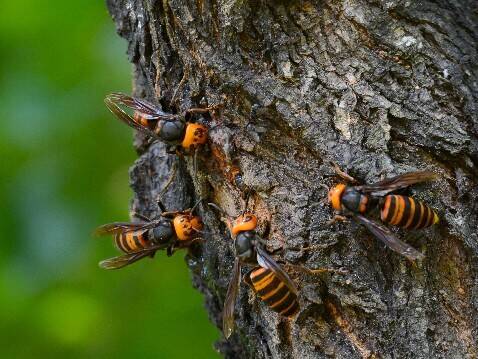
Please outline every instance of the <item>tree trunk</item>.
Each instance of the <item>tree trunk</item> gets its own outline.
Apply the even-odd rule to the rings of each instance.
[[[236,331],[229,340],[217,344],[224,357],[251,358],[478,358],[478,238],[477,234],[478,96],[478,4],[474,1],[263,1],[107,0],[119,34],[129,41],[129,58],[135,66],[133,95],[161,104],[166,111],[221,104],[220,115],[210,123],[210,142],[198,155],[198,174],[192,177],[193,157],[185,157],[165,200],[168,208],[185,209],[200,198],[217,204],[233,217],[244,209],[240,191],[228,180],[228,166],[234,162],[241,168],[245,184],[253,190],[249,206],[258,214],[262,234],[270,222],[266,245],[300,287],[301,312],[291,321],[278,317],[243,284],[236,305]],[[441,175],[439,181],[414,187],[408,192],[435,208],[441,217],[440,224],[424,231],[400,231],[396,234],[426,255],[424,260],[413,263],[386,248],[367,231],[354,222],[326,225],[334,214],[325,199],[327,188],[338,181],[329,162],[333,161],[362,182],[368,183],[408,171],[429,169]],[[187,257],[195,285],[204,295],[211,320],[220,327],[222,307],[234,260],[233,241],[217,213],[203,204],[199,210],[211,234],[196,252]],[[135,143],[141,156],[131,169],[131,181],[135,194],[133,209],[147,215],[156,212],[154,200],[170,173],[175,156],[165,154],[165,146],[158,142],[148,145],[146,139],[137,135]],[[324,267],[348,272],[313,275],[297,270],[297,266],[313,269]]]

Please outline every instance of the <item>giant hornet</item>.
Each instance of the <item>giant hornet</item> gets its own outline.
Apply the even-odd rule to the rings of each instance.
[[[348,186],[342,183],[330,189],[328,196],[329,201],[334,209],[342,212],[345,216],[350,216],[363,225],[389,248],[411,260],[416,260],[425,256],[409,245],[400,240],[386,227],[365,216],[377,208],[380,210],[380,217],[383,222],[408,229],[418,229],[428,227],[439,222],[439,218],[436,212],[424,203],[407,196],[388,194],[391,192],[414,184],[437,179],[437,175],[429,171],[417,171],[407,173],[372,184],[353,186]],[[344,179],[356,181],[353,178],[342,172],[336,166],[336,170]]]
[[[196,149],[207,142],[208,136],[208,128],[204,125],[199,123],[189,122],[185,119],[191,114],[213,112],[217,107],[197,108],[191,108],[187,110],[182,114],[174,114],[165,112],[156,106],[143,100],[120,93],[113,93],[106,96],[105,103],[109,110],[122,122],[151,138],[166,143],[167,147],[167,153],[188,154],[194,151],[194,172],[197,167]],[[170,177],[161,193],[164,193],[172,181],[176,172],[176,165]],[[129,114],[123,108],[125,107],[134,111],[133,115]]]
[[[114,235],[114,241],[117,248],[125,254],[104,260],[99,263],[99,266],[105,269],[117,269],[122,268],[139,260],[148,256],[153,258],[157,250],[166,249],[168,256],[172,255],[176,249],[189,247],[192,243],[198,240],[203,227],[200,217],[192,215],[197,204],[191,209],[181,211],[167,212],[162,203],[158,201],[161,212],[156,218],[150,219],[142,215],[137,214],[135,215],[145,221],[145,223],[138,223],[118,222],[102,225],[95,230],[95,235]]]
[[[234,308],[239,289],[241,276],[241,268],[243,263],[253,267],[243,278],[244,282],[249,285],[252,289],[260,298],[264,302],[274,311],[285,317],[291,317],[297,313],[299,309],[299,304],[297,298],[298,290],[294,283],[287,274],[262,247],[264,240],[258,236],[255,230],[257,223],[257,218],[253,213],[245,212],[232,222],[229,218],[227,222],[234,240],[235,252],[236,252],[232,277],[229,284],[226,296],[223,312],[223,332],[226,338],[229,338],[234,329]],[[210,205],[217,209],[224,215],[224,211],[211,202]]]
[[[206,113],[214,110],[214,107],[200,108],[190,108],[183,114],[174,114],[165,112],[156,106],[149,103],[143,100],[120,93],[113,93],[106,96],[105,103],[108,108],[118,119],[131,127],[148,136],[165,143],[169,146],[168,152],[171,153],[182,150],[190,151],[205,143],[206,143],[208,130],[206,126],[198,123],[189,122],[185,121],[188,114],[199,113]],[[135,111],[132,116],[123,110],[122,105]]]

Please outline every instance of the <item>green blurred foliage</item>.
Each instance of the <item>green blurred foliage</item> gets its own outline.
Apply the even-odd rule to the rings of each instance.
[[[62,357],[128,358],[132,357],[157,358],[216,358],[212,343],[220,334],[208,321],[201,295],[192,289],[188,272],[181,254],[169,258],[159,254],[154,261],[144,260],[124,270],[110,272],[98,269],[97,261],[118,254],[109,240],[95,240],[90,235],[92,228],[106,222],[128,219],[128,205],[132,194],[128,186],[128,168],[136,157],[131,145],[131,131],[113,118],[103,104],[103,96],[110,91],[130,91],[131,70],[125,55],[126,43],[118,37],[103,2],[91,0],[73,2],[57,0],[46,1],[21,0],[1,2],[0,23],[0,197],[0,226],[2,237],[0,244],[0,345],[3,358]]]

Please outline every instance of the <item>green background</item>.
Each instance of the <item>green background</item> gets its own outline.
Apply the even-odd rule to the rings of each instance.
[[[48,1],[21,0],[17,1],[2,1],[0,15],[0,196],[0,349],[2,358],[62,357],[75,358],[128,358],[133,357],[150,358],[215,358],[213,343],[220,335],[208,320],[201,295],[192,289],[188,272],[181,254],[168,258],[160,254],[154,261],[145,260],[119,271],[106,271],[98,268],[97,261],[118,254],[109,239],[93,239],[90,234],[93,228],[102,223],[128,219],[128,206],[132,194],[128,184],[128,168],[137,157],[131,145],[133,131],[114,119],[102,103],[104,95],[113,91],[131,92],[131,68],[127,61],[125,41],[119,37],[102,1],[86,0],[73,2],[60,0]]]

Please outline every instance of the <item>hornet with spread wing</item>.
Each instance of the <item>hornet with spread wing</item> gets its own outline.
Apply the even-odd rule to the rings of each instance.
[[[428,227],[439,222],[439,218],[436,212],[424,203],[407,196],[390,194],[390,192],[407,187],[414,184],[437,179],[437,175],[429,171],[417,171],[407,173],[372,184],[349,186],[342,183],[337,185],[330,190],[328,196],[329,201],[334,209],[350,216],[363,225],[389,248],[411,260],[422,258],[423,254],[404,242],[398,239],[388,228],[368,217],[369,213],[377,207],[380,211],[380,218],[385,223],[407,229],[419,229]]]
[[[103,225],[94,230],[96,235],[114,235],[114,241],[117,248],[125,254],[104,260],[99,263],[100,267],[107,269],[117,269],[122,268],[139,260],[146,257],[153,257],[157,250],[167,249],[168,255],[172,255],[175,249],[185,248],[190,246],[194,242],[198,240],[203,227],[200,217],[193,215],[194,208],[183,211],[170,212],[166,212],[164,206],[159,202],[162,213],[154,219],[150,219],[144,216],[138,216],[146,222],[142,223],[116,222]]]
[[[224,306],[223,315],[223,332],[226,338],[229,338],[234,329],[234,309],[236,300],[239,290],[241,278],[241,268],[243,264],[254,267],[246,273],[243,279],[269,308],[285,317],[292,317],[299,311],[299,304],[297,298],[298,291],[296,286],[285,271],[276,262],[261,246],[262,240],[255,231],[257,224],[257,217],[251,213],[245,212],[234,220],[229,226],[234,239],[235,253],[235,258],[232,277],[229,284]],[[211,205],[223,212],[220,208],[213,204],[209,204]]]

